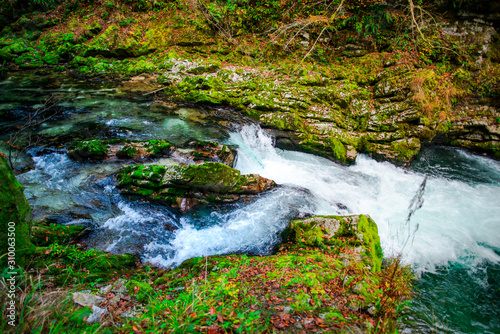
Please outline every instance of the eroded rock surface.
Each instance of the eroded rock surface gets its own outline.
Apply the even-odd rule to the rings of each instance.
[[[243,175],[237,170],[221,163],[213,162],[207,162],[200,165],[176,166],[150,165],[145,166],[139,165],[125,167],[117,173],[118,186],[122,194],[137,196],[143,199],[160,200],[169,203],[185,212],[195,205],[201,203],[226,203],[233,202],[242,198],[247,198],[277,187],[275,182],[255,174]]]

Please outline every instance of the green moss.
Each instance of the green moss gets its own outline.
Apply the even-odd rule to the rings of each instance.
[[[17,180],[12,172],[8,163],[4,156],[0,154],[0,257],[0,263],[3,268],[7,268],[7,263],[13,271],[17,266],[24,267],[26,261],[26,257],[36,249],[30,240],[30,233],[32,222],[30,206],[24,195],[22,186]],[[12,250],[14,256],[8,255]],[[8,259],[13,258],[13,263]]]
[[[117,173],[117,178],[120,187],[131,186],[138,186],[139,184],[143,187],[155,188],[160,187],[163,177],[166,171],[165,166],[158,165],[154,165],[142,166],[127,166],[125,167]]]
[[[333,138],[331,139],[332,145],[332,149],[335,159],[340,160],[338,161],[346,162],[347,159],[346,158],[347,151],[345,147],[342,142],[338,139],[337,138]]]
[[[156,81],[157,81],[157,83],[164,85],[171,85],[173,82],[173,80],[169,75],[165,75],[163,74],[159,76],[158,77]]]
[[[9,52],[10,50],[7,48],[4,48],[0,49],[0,60],[7,61],[12,61],[10,60],[14,59],[15,55],[14,55]]]
[[[285,240],[289,240],[298,245],[302,245],[316,247],[324,250],[333,245],[337,249],[362,247],[370,261],[373,272],[380,272],[383,256],[376,223],[368,216],[362,215],[357,216],[318,216],[306,219],[292,221],[289,228],[285,232],[283,236]]]
[[[413,159],[420,151],[420,140],[417,138],[411,138],[407,139],[394,141],[391,144],[391,148],[397,155],[397,160],[403,160],[407,161]]]
[[[32,228],[31,239],[33,243],[37,246],[45,247],[55,243],[62,245],[67,244],[73,241],[78,237],[82,237],[87,230],[83,225],[59,225],[47,223],[40,222],[36,222]]]
[[[378,228],[375,222],[369,216],[361,215],[358,224],[358,231],[363,234],[363,242],[366,246],[366,248],[368,255],[372,261],[372,271],[376,272],[380,272],[383,258],[383,255],[378,232]]]
[[[189,198],[193,199],[194,203],[210,203],[232,202],[243,196],[253,195],[271,189],[277,185],[273,182],[255,175],[241,175],[239,171],[221,163],[215,162],[206,162],[200,165],[176,166],[126,166],[117,173],[118,186],[123,194],[139,196],[143,199],[148,199],[165,201],[171,204],[177,204],[180,199]]]
[[[118,151],[117,150],[116,156],[120,158],[133,158],[137,151],[137,148],[131,145],[125,145],[125,146]]]
[[[53,54],[46,54],[42,59],[46,64],[53,65],[57,65],[59,62],[59,57],[57,55]]]
[[[146,145],[147,149],[147,151],[151,153],[152,156],[157,157],[163,155],[167,155],[171,152],[173,148],[172,144],[167,142],[164,140],[149,140]]]
[[[213,73],[220,69],[221,68],[221,64],[219,63],[213,63],[215,64],[203,65],[197,66],[189,69],[185,72],[192,74],[196,74],[197,75],[205,73]]]
[[[474,151],[487,153],[495,159],[500,160],[500,145],[497,141],[477,142],[472,141],[468,140],[464,140],[457,139],[450,141],[450,145],[459,147],[463,147]]]
[[[153,293],[153,289],[150,284],[133,280],[131,280],[126,283],[126,287],[130,295],[135,295],[138,302],[147,302],[149,298]]]
[[[27,48],[27,46],[22,42],[17,42],[19,43],[14,43],[8,46],[6,50],[7,51],[13,54],[20,54],[28,51]]]
[[[96,139],[97,140],[74,141],[70,146],[70,150],[67,154],[70,158],[78,160],[85,159],[101,159],[105,158],[108,152],[108,142],[104,140],[100,140]]]
[[[73,245],[67,246],[61,246],[56,243],[46,247],[38,247],[30,260],[31,267],[48,268],[46,274],[53,277],[54,283],[62,285],[86,282],[91,282],[99,278],[109,279],[119,271],[134,269],[138,260],[134,254],[112,255],[106,252],[90,249],[84,250]]]

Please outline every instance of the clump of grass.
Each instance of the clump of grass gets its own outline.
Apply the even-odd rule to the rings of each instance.
[[[5,320],[0,327],[0,332],[5,333],[13,333],[44,332],[50,328],[52,322],[57,315],[66,311],[70,297],[68,293],[68,288],[59,287],[54,289],[47,288],[47,284],[39,273],[29,274],[19,270],[19,275],[16,276],[18,281],[15,292],[16,304],[16,313],[15,326],[11,326]],[[7,311],[6,307],[8,299],[6,293],[0,294],[0,301],[4,306],[2,309],[2,319],[7,319]],[[3,291],[8,291],[5,280],[6,276],[2,274],[2,279],[0,279],[0,285]]]
[[[380,298],[377,302],[377,313],[378,321],[374,331],[376,333],[391,333],[397,331],[397,325],[401,318],[401,313],[413,297],[414,293],[413,286],[416,279],[415,275],[411,271],[410,265],[403,265],[400,258],[397,257],[386,260],[380,275],[381,280],[380,287],[383,292]]]

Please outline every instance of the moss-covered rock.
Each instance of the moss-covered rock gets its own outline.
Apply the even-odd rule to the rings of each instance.
[[[347,249],[352,249],[356,250],[352,252],[347,251],[346,254],[351,254],[350,258],[355,258],[359,261],[368,259],[368,263],[374,272],[380,272],[383,256],[377,226],[375,222],[368,216],[364,215],[355,215],[351,216],[317,216],[306,219],[292,221],[286,234],[290,240],[296,244],[300,244],[322,248],[327,248],[330,246]]]
[[[34,223],[32,228],[31,237],[32,243],[37,246],[41,246],[44,247],[49,246],[55,243],[62,245],[68,244],[72,242],[78,238],[84,236],[88,231],[85,226],[81,225],[59,225],[54,223],[50,223],[46,221],[40,221]]]
[[[117,173],[118,186],[123,194],[138,196],[144,199],[148,199],[165,201],[178,207],[183,211],[186,211],[198,203],[219,203],[230,202],[266,191],[276,187],[275,183],[256,174],[246,175],[241,175],[239,171],[221,163],[215,162],[207,162],[200,165],[176,166],[151,165],[145,166],[138,165],[134,166],[127,166]]]
[[[191,158],[195,161],[207,161],[220,162],[231,167],[232,167],[236,158],[236,149],[232,146],[220,144],[216,142],[202,141],[194,141],[187,143],[185,147],[194,149],[189,154]]]
[[[14,175],[8,163],[3,154],[0,154],[0,263],[3,268],[7,268],[7,264],[12,271],[19,266],[23,268],[26,262],[26,257],[33,252],[35,248],[30,239],[30,233],[32,222],[31,210],[29,204],[24,195],[23,188]]]
[[[154,157],[165,156],[163,155],[168,155],[172,152],[173,148],[174,148],[172,144],[167,142],[164,140],[149,140],[149,141],[145,143],[145,145],[146,149],[150,156]]]
[[[154,291],[150,284],[133,280],[131,280],[126,283],[126,287],[129,294],[131,295],[135,295],[137,301],[142,302],[146,302],[153,292]]]

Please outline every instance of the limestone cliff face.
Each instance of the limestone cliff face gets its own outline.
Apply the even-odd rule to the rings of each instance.
[[[15,177],[8,163],[4,157],[0,155],[0,256],[1,254],[0,263],[4,268],[7,263],[9,248],[11,245],[9,238],[15,238],[15,265],[23,267],[25,263],[25,256],[33,252],[34,247],[30,240],[31,218],[31,212],[29,204],[24,195],[22,186]],[[15,224],[15,231],[9,229],[11,221]]]

